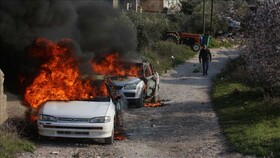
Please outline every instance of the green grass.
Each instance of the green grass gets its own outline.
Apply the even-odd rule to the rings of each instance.
[[[213,104],[219,118],[219,121],[223,132],[228,142],[238,151],[245,154],[269,157],[280,157],[280,98],[268,99],[263,98],[263,90],[260,88],[254,88],[250,87],[244,83],[240,79],[232,78],[229,72],[224,73],[219,75],[214,81],[212,93]]]
[[[16,157],[17,152],[18,153],[25,152],[33,152],[35,148],[34,144],[30,142],[27,140],[20,138],[15,134],[7,133],[9,132],[0,131],[0,158],[10,158]]]
[[[218,48],[222,47],[229,48],[233,46],[234,44],[230,42],[227,40],[218,40],[215,38],[211,37],[210,44],[209,43],[209,48]]]
[[[178,65],[185,63],[185,61],[189,59],[195,55],[196,53],[189,48],[189,46],[183,45],[178,45],[174,43],[165,41],[160,41],[158,42],[157,42],[151,47],[145,50],[144,49],[144,54],[147,59],[148,60],[152,63],[159,73],[163,73],[163,72],[172,68]]]

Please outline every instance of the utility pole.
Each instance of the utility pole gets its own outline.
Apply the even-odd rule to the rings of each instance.
[[[205,34],[205,0],[203,0],[203,34]]]
[[[210,25],[210,34],[214,33],[213,32],[212,28],[213,30],[213,6],[214,0],[211,0],[211,12]]]

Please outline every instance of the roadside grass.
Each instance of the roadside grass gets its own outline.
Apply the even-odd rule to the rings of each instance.
[[[257,87],[251,87],[245,82],[241,75],[236,75],[236,70],[230,71],[225,70],[225,71],[218,75],[213,81],[212,97],[215,110],[218,116],[221,127],[227,141],[238,151],[245,154],[268,157],[280,157],[280,98],[265,98],[262,89]]]
[[[24,152],[33,152],[35,149],[35,144],[22,136],[21,133],[23,134],[25,131],[23,130],[27,130],[30,126],[29,126],[22,121],[21,120],[19,121],[9,120],[1,126],[0,131],[0,158],[11,158],[16,157],[16,154]],[[27,128],[25,129],[22,128]]]
[[[217,40],[216,38],[212,37],[211,36],[210,45],[209,43],[209,48],[218,48],[222,47],[229,48],[233,46],[235,44],[230,42],[231,41],[225,40]]]
[[[169,70],[174,67],[178,65],[182,64],[187,60],[193,57],[196,53],[189,48],[189,46],[183,45],[178,45],[174,43],[166,41],[159,41],[149,48],[148,48],[143,51],[144,55],[147,59],[149,61],[153,64],[156,69],[160,74],[167,70]]]
[[[10,158],[8,157],[14,158],[17,153],[26,152],[33,152],[35,148],[33,143],[32,143],[29,141],[22,138],[21,138],[15,134],[4,131],[0,131],[0,158]]]

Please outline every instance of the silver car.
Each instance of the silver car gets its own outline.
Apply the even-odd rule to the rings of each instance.
[[[133,63],[138,66],[141,67],[141,76],[137,77],[132,77],[128,76],[124,77],[119,77],[119,76],[112,78],[113,84],[114,85],[116,90],[127,100],[130,105],[133,104],[137,106],[138,107],[143,107],[146,100],[151,100],[149,101],[155,102],[158,100],[159,82],[159,75],[154,69],[150,63],[146,61],[139,63]]]

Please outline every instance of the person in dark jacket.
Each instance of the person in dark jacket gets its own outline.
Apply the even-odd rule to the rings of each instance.
[[[203,74],[203,76],[208,75],[208,73],[209,61],[211,62],[212,56],[209,49],[208,49],[206,45],[203,45],[203,47],[200,51],[199,56],[199,62],[201,63],[202,60]]]

